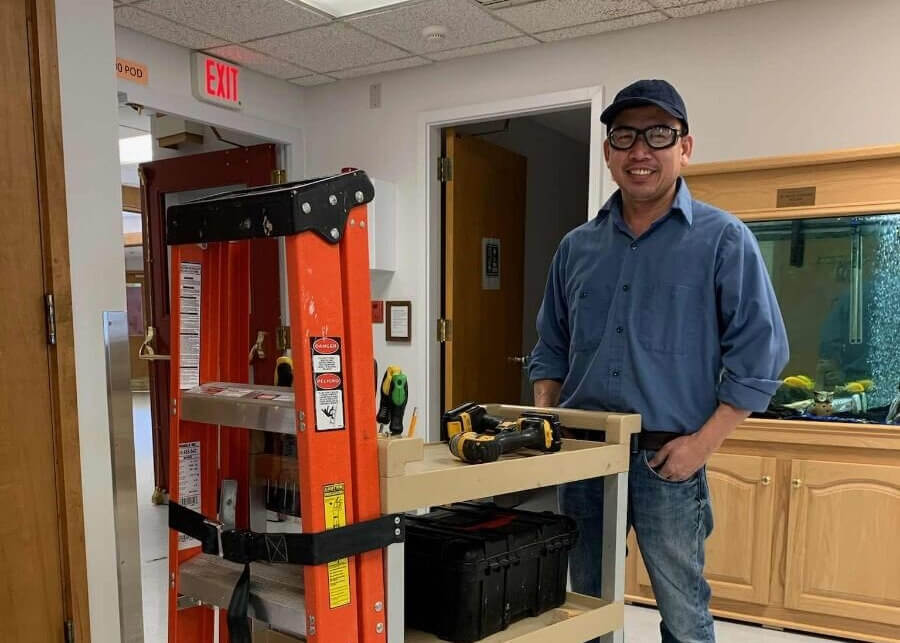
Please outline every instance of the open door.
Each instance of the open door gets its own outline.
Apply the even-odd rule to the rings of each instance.
[[[170,314],[168,260],[166,241],[165,211],[168,206],[220,191],[271,184],[277,165],[276,146],[272,143],[149,162],[140,165],[142,211],[143,215],[147,326],[147,335],[140,357],[150,362],[150,391],[154,461],[154,474],[157,491],[167,492],[169,487],[168,452],[170,405]],[[242,329],[247,358],[247,381],[259,383],[272,383],[274,375],[277,331],[280,324],[280,297],[277,241],[273,239],[256,239],[251,243],[251,314],[249,328]],[[261,350],[253,350],[260,332],[264,332]]]
[[[452,127],[444,131],[445,154],[451,167],[444,191],[444,319],[449,320],[449,332],[444,345],[444,411],[467,401],[520,404],[522,384],[522,326],[524,230],[526,211],[526,161],[524,157],[473,136],[460,136]]]

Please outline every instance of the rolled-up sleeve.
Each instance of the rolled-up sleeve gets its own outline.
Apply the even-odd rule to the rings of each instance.
[[[789,359],[788,340],[781,313],[767,270],[752,232],[742,223],[727,228],[717,260],[716,279],[723,369],[718,391],[718,399],[737,408],[752,411],[764,411],[781,382],[778,378]]]
[[[538,340],[530,355],[529,368],[529,377],[531,381],[546,379],[562,381],[566,378],[569,369],[568,356],[569,343],[568,306],[566,298],[564,271],[565,267],[566,241],[565,239],[554,256],[548,277],[543,300],[537,316],[536,324]]]

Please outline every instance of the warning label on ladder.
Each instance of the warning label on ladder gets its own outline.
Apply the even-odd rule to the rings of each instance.
[[[341,339],[337,337],[311,337],[310,339],[316,424],[315,429],[320,431],[345,429],[344,412],[344,395],[341,353]]]
[[[345,558],[328,563],[329,603],[331,609],[351,604],[350,587],[349,559]],[[346,526],[345,484],[341,483],[324,485],[324,496],[325,530]]]
[[[179,478],[178,501],[182,506],[197,512],[201,512],[201,448],[200,441],[179,443]],[[201,542],[180,532],[178,546],[179,550],[200,546]]]

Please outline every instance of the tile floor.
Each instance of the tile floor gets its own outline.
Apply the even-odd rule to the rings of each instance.
[[[149,397],[147,393],[136,393],[134,397],[134,419],[136,466],[141,545],[145,643],[167,643],[167,587],[166,578],[168,570],[167,551],[167,511],[165,506],[154,506],[151,501],[153,489],[153,468]],[[716,635],[718,643],[825,643],[833,639],[769,630],[756,626],[716,621]],[[658,612],[654,609],[636,606],[626,606],[626,643],[655,643],[659,641]]]

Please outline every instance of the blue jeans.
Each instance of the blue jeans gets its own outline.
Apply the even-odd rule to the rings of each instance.
[[[662,619],[660,626],[662,643],[714,643],[715,639],[712,616],[709,611],[710,588],[703,576],[705,557],[705,540],[713,530],[713,519],[705,467],[685,482],[669,482],[660,477],[647,463],[655,456],[655,451],[640,451],[631,454],[628,488],[628,529],[634,528]],[[570,553],[570,574],[573,591],[599,597],[601,592],[600,565],[602,546],[603,478],[598,478],[567,484],[559,488],[560,511],[577,521],[579,536],[576,546]]]

